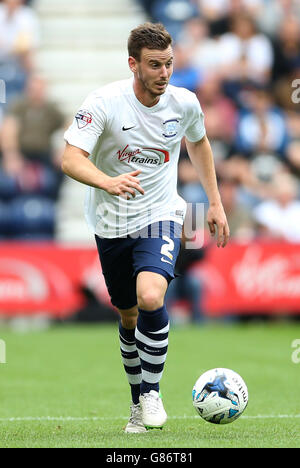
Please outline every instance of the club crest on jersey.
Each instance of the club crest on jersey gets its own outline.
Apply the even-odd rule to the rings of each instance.
[[[171,138],[176,136],[178,132],[179,122],[179,120],[177,119],[170,119],[163,122],[164,129],[163,127],[163,136],[166,138]]]
[[[84,128],[88,125],[92,123],[92,114],[85,110],[79,110],[76,115],[75,117],[77,124],[78,128],[80,129]]]

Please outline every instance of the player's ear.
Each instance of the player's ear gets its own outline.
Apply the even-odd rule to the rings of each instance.
[[[138,72],[137,71],[137,62],[135,58],[131,56],[130,55],[128,59],[128,63],[130,70],[134,73]]]

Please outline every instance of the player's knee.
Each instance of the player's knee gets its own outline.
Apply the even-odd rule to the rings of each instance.
[[[157,309],[163,306],[164,302],[164,298],[167,288],[168,284],[166,278],[159,274],[147,271],[143,271],[138,274],[137,280],[137,296],[138,306],[140,309],[152,311]]]
[[[147,310],[155,310],[162,306],[164,301],[164,298],[160,290],[156,289],[151,289],[149,286],[149,289],[142,291],[138,296],[138,305],[140,309]]]

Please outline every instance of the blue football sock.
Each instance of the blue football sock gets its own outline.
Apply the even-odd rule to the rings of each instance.
[[[139,357],[136,346],[135,337],[135,329],[125,329],[120,322],[119,325],[119,330],[120,348],[121,352],[122,360],[129,384],[130,384],[132,400],[135,405],[139,403],[140,390],[140,386],[142,379],[141,369],[141,365]]]
[[[140,358],[142,374],[141,393],[147,393],[152,390],[159,391],[159,383],[163,374],[164,364],[166,359],[168,347],[169,317],[165,306],[152,311],[146,311],[139,308],[139,315],[135,334],[137,351]]]

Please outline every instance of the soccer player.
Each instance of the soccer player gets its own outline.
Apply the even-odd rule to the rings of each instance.
[[[65,132],[66,148],[63,156],[62,169],[67,175],[88,186],[85,208],[86,218],[95,235],[103,272],[112,303],[120,314],[119,334],[122,359],[131,389],[131,415],[124,432],[145,432],[147,428],[162,428],[167,419],[162,400],[159,385],[163,372],[168,346],[169,319],[164,300],[168,284],[174,277],[174,268],[180,245],[180,237],[186,210],[186,203],[177,193],[177,169],[181,140],[185,137],[189,156],[196,169],[209,201],[207,220],[212,235],[217,234],[217,245],[224,247],[228,241],[229,229],[218,190],[212,152],[205,132],[203,112],[195,95],[188,90],[168,85],[173,69],[172,39],[162,24],[145,23],[132,31],[128,39],[129,67],[133,74],[132,78],[112,83],[93,92],[86,98],[69,129]]]

